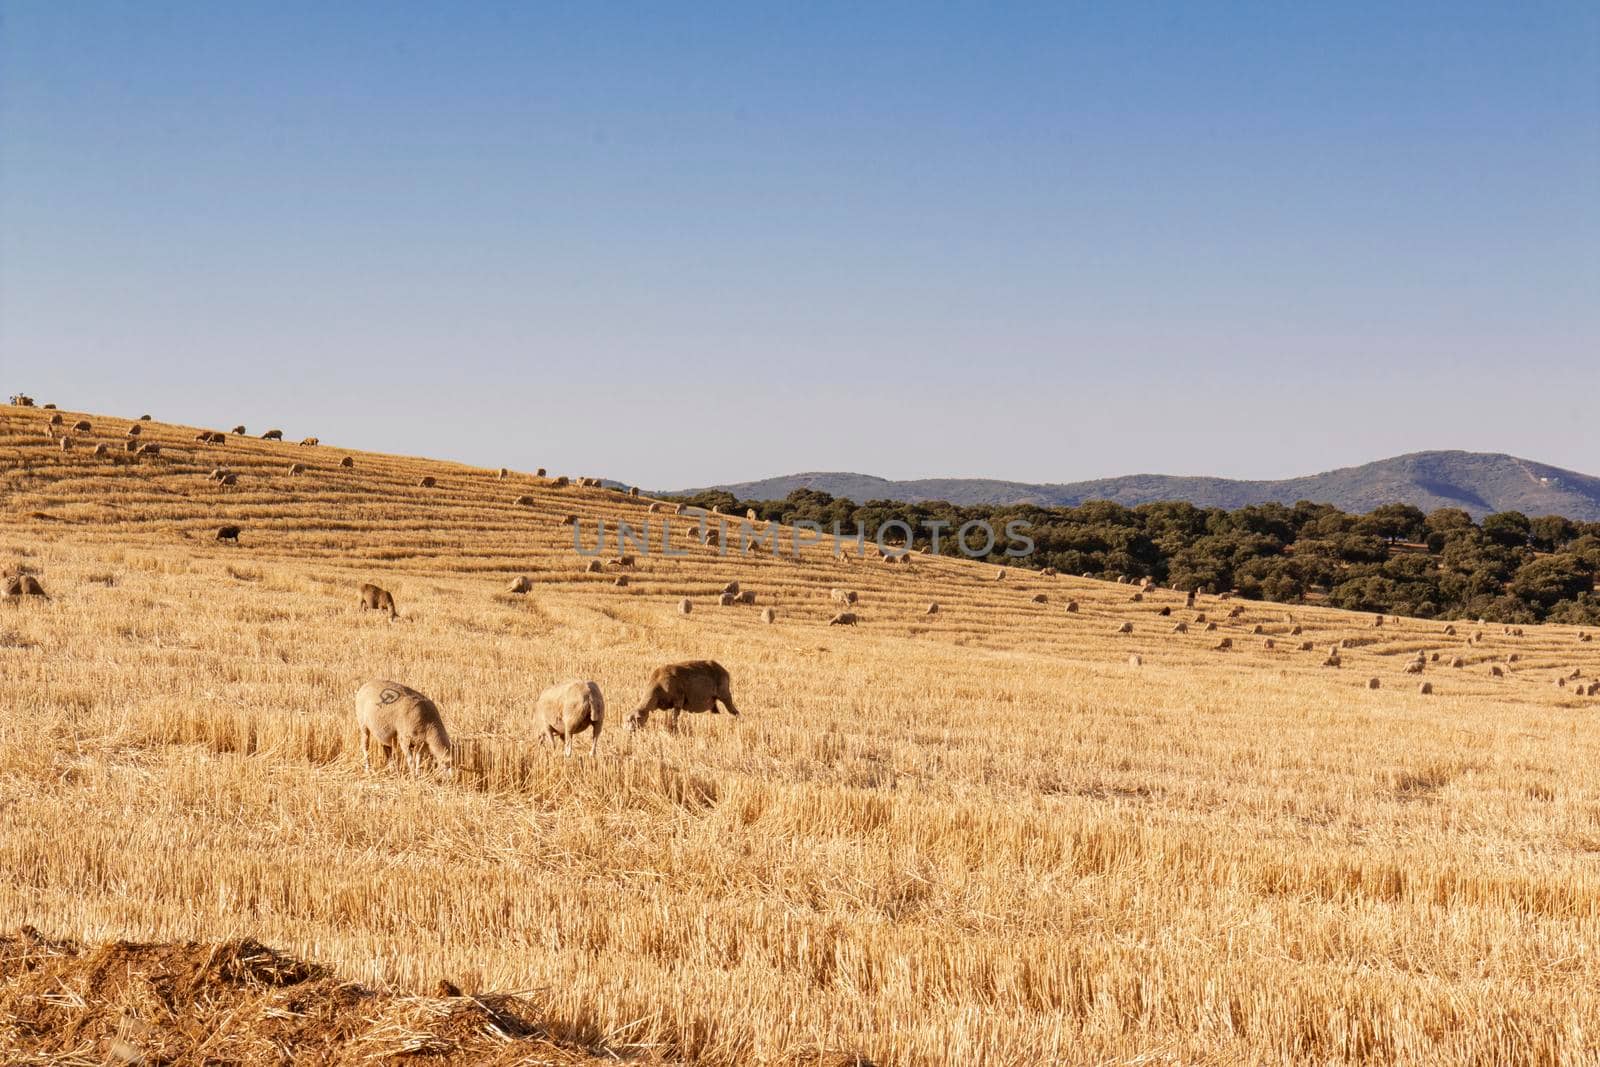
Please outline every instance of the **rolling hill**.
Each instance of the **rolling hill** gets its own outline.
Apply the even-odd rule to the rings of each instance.
[[[1409,503],[1428,511],[1445,506],[1465,509],[1476,519],[1495,511],[1519,510],[1531,516],[1558,514],[1577,521],[1600,521],[1600,478],[1498,453],[1429,450],[1292,479],[1253,481],[1213,477],[1140,474],[1072,483],[1037,484],[987,479],[943,478],[896,481],[850,472],[809,472],[708,488],[726,490],[745,500],[781,499],[797,488],[811,488],[858,502],[881,499],[909,501],[945,500],[960,505],[990,505],[1022,502],[1053,506],[1073,506],[1088,500],[1105,499],[1129,505],[1180,499],[1204,507],[1234,508],[1270,502],[1290,504],[1302,499],[1332,504],[1347,512],[1362,513],[1389,502]],[[704,490],[696,489],[673,495],[689,495]]]

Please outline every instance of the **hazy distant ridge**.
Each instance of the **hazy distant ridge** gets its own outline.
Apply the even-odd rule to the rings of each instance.
[[[1533,516],[1557,513],[1578,521],[1600,521],[1600,478],[1502,454],[1458,451],[1431,451],[1408,454],[1358,466],[1284,480],[1254,481],[1221,478],[1140,474],[1082,482],[1035,484],[988,479],[949,478],[896,481],[850,472],[809,472],[712,487],[746,499],[781,499],[796,488],[811,488],[856,501],[886,499],[907,501],[944,500],[959,504],[1001,504],[1018,502],[1070,506],[1094,499],[1112,500],[1128,505],[1177,499],[1203,506],[1231,508],[1274,501],[1289,504],[1304,499],[1332,504],[1348,512],[1365,512],[1385,503],[1404,502],[1429,510],[1441,507],[1461,507],[1477,518],[1494,511],[1518,510]]]

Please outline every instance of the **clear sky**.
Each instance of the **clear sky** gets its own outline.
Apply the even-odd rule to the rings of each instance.
[[[1088,4],[199,3],[0,0],[0,385],[77,409],[318,435],[327,443],[610,477],[664,489],[813,469],[1054,481],[1140,472],[1284,477],[1426,448],[1493,449],[1600,474],[1600,4],[1575,2]]]

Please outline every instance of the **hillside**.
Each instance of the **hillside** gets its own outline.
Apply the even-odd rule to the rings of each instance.
[[[388,1062],[405,1052],[458,1063],[1015,1065],[1070,1062],[1500,1064],[1582,1063],[1600,1039],[1600,836],[1597,832],[1600,644],[1568,626],[1480,627],[1258,603],[1039,573],[921,555],[905,565],[836,557],[826,548],[727,557],[674,531],[675,551],[588,569],[566,521],[662,521],[650,500],[530,475],[340,449],[332,426],[316,448],[237,437],[202,445],[191,427],[139,423],[158,455],[125,452],[129,419],[98,415],[64,452],[43,411],[0,408],[0,565],[35,575],[51,597],[0,600],[0,915],[17,936],[0,929],[0,1062]],[[455,779],[364,772],[353,717],[353,693],[374,676],[411,684],[438,701],[456,748]],[[742,715],[689,714],[676,734],[658,716],[633,734],[621,728],[656,666],[695,658],[725,664]],[[561,678],[594,679],[608,703],[598,756],[567,759],[541,744],[534,695]],[[358,607],[361,581],[394,591],[398,620]],[[833,626],[834,589],[857,591],[859,626]],[[756,595],[754,606],[718,604],[730,580]],[[241,526],[238,545],[215,539],[221,524]],[[230,486],[207,477],[221,463],[238,475]]]
[[[1502,454],[1438,451],[1415,453],[1303,477],[1272,481],[1256,481],[1143,474],[1073,483],[1035,484],[983,479],[931,479],[892,481],[856,473],[813,472],[710,487],[725,490],[745,500],[780,500],[797,488],[810,488],[859,502],[878,499],[910,501],[944,500],[957,504],[1002,504],[1019,502],[1071,506],[1090,500],[1112,500],[1129,506],[1156,501],[1186,501],[1202,507],[1234,508],[1270,502],[1292,504],[1300,500],[1331,504],[1347,512],[1364,513],[1386,503],[1408,503],[1428,511],[1443,507],[1463,508],[1477,518],[1496,511],[1520,511],[1531,516],[1558,514],[1577,521],[1600,521],[1600,479]],[[690,495],[703,490],[688,490],[671,495]]]

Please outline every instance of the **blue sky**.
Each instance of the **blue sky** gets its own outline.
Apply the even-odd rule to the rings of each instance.
[[[1600,8],[1592,3],[1038,5],[199,3],[0,2],[0,385],[85,410],[316,434],[329,443],[682,486],[813,469],[1058,481],[1144,471],[1275,478],[1434,447],[1496,450],[1600,474]]]

